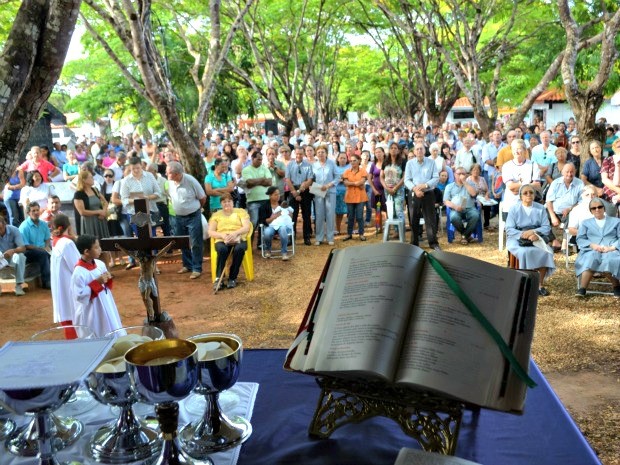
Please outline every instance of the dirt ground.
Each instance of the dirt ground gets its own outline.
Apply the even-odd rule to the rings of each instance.
[[[553,277],[548,286],[553,296],[540,300],[533,357],[605,465],[620,465],[620,380],[618,342],[619,329],[618,302],[608,297],[591,299],[585,304],[576,302],[574,296],[574,276],[562,270],[564,262],[556,256],[559,278]],[[182,337],[217,331],[234,333],[240,336],[247,348],[288,348],[293,339],[330,249],[327,245],[306,247],[298,239],[295,256],[287,263],[277,259],[262,259],[259,251],[254,252],[255,281],[248,283],[242,270],[237,288],[213,294],[209,258],[205,258],[203,276],[192,281],[187,274],[179,275],[180,258],[177,252],[159,263],[161,274],[158,278],[163,308],[171,314]],[[30,289],[25,297],[16,297],[6,289],[0,300],[3,323],[0,327],[0,345],[9,340],[26,340],[35,332],[53,325],[50,291]],[[134,325],[143,323],[145,311],[137,289],[138,268],[128,271],[117,265],[112,270],[115,277],[114,294],[124,325]],[[505,266],[505,253],[497,252],[497,234],[486,234],[484,243],[465,246],[445,243],[445,234],[440,237],[440,243],[444,249],[474,256]],[[566,329],[558,339],[556,326],[576,319],[584,330]],[[591,322],[586,316],[574,313],[588,310],[604,312]],[[357,239],[344,244],[340,235],[336,241],[336,248],[361,244]],[[372,228],[367,235],[370,243],[381,241]],[[564,287],[560,283],[563,275],[571,282]],[[584,342],[578,338],[597,338],[594,343]]]

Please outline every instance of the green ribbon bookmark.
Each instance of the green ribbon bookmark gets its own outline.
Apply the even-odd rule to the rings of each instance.
[[[495,342],[502,353],[509,363],[511,368],[526,385],[531,388],[538,386],[529,376],[514,356],[511,350],[498,332],[480,311],[458,284],[435,257],[430,254],[425,252],[427,258],[434,269],[482,326]]]

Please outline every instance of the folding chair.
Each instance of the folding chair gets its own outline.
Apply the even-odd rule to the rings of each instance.
[[[294,229],[288,233],[289,240],[287,248],[288,248],[288,256],[291,257],[295,255],[295,244]],[[265,225],[260,223],[261,235],[261,254],[263,258],[267,258],[265,254],[266,254],[266,250],[264,238],[264,233]],[[271,258],[279,258],[281,255],[281,247],[275,248],[272,243]],[[279,237],[279,232],[274,237]]]

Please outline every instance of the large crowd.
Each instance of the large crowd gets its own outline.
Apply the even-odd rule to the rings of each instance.
[[[580,251],[577,268],[582,280],[576,295],[584,295],[593,274],[608,274],[616,297],[620,297],[620,220],[616,219],[620,195],[620,130],[617,125],[605,125],[606,140],[584,142],[571,119],[549,128],[540,120],[505,131],[501,123],[485,139],[476,124],[468,123],[424,127],[404,122],[363,120],[354,125],[335,121],[308,132],[297,128],[289,134],[276,135],[261,128],[209,130],[200,142],[200,153],[208,175],[200,180],[185,172],[173,143],[156,144],[137,135],[80,141],[73,149],[55,143],[53,149],[32,146],[25,161],[17,167],[4,186],[0,207],[0,265],[15,267],[15,294],[23,295],[24,269],[27,262],[39,267],[43,288],[50,287],[50,249],[55,236],[69,233],[55,229],[54,219],[60,215],[61,203],[52,186],[66,182],[74,192],[73,202],[75,234],[101,238],[136,235],[134,200],[146,198],[154,233],[190,235],[190,247],[182,250],[182,265],[178,272],[192,279],[201,278],[205,239],[212,236],[218,256],[215,288],[234,288],[245,252],[260,247],[263,258],[291,259],[291,239],[307,246],[334,245],[335,238],[365,241],[368,227],[381,228],[386,219],[409,220],[411,245],[426,241],[429,248],[439,250],[437,231],[443,210],[461,245],[472,243],[477,229],[495,230],[491,220],[498,215],[505,226],[508,249],[521,268],[540,270],[540,296],[549,294],[543,283],[554,272],[553,254],[571,247],[571,241]],[[137,267],[134,258],[115,253],[102,253],[105,266]],[[274,238],[279,238],[279,250],[272,249]],[[224,274],[228,258],[232,263]]]

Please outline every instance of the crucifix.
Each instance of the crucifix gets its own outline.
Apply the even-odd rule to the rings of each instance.
[[[164,333],[167,338],[175,338],[179,336],[173,320],[166,312],[161,310],[156,273],[156,265],[158,258],[173,248],[188,248],[190,244],[189,236],[175,236],[153,237],[151,230],[151,223],[147,200],[142,198],[138,198],[134,200],[135,213],[131,218],[131,223],[136,225],[138,233],[137,237],[109,238],[100,240],[102,249],[108,251],[120,251],[135,258],[140,266],[140,275],[138,283],[138,287],[147,312],[146,324],[159,327]],[[157,254],[152,253],[154,249],[160,250]]]

